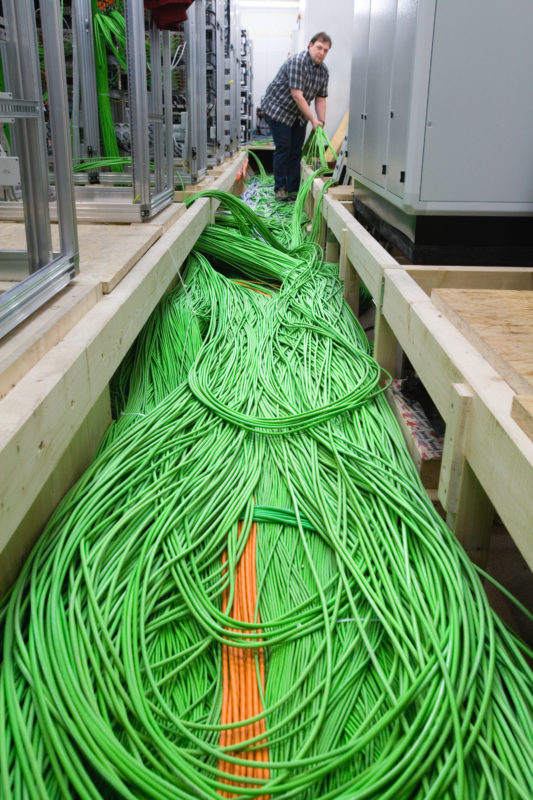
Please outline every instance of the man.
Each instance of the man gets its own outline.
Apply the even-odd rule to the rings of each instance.
[[[323,63],[332,44],[331,39],[325,32],[318,32],[310,41],[308,49],[288,58],[267,88],[262,104],[262,110],[271,130],[275,147],[274,158],[275,198],[282,199],[293,196],[297,193],[300,181],[300,163],[307,122],[311,122],[313,130],[325,123],[327,89],[329,72]],[[312,111],[310,104],[314,100],[316,115]]]

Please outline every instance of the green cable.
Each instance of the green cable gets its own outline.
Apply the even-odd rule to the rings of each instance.
[[[323,263],[317,244],[302,235],[303,206],[315,176],[310,178],[283,223],[262,189],[254,188],[258,214],[232,196],[211,192],[227,209],[201,234],[177,289],[164,296],[112,382],[113,423],[89,469],[59,505],[0,610],[3,651],[0,678],[0,784],[5,798],[37,797],[218,798],[223,790],[243,798],[450,798],[529,797],[533,778],[533,682],[527,658],[532,651],[491,612],[478,572],[427,499],[379,383],[381,374],[363,330],[345,303],[335,266]],[[220,733],[240,724],[222,725],[222,644],[254,650],[266,653],[262,711],[247,722],[263,720],[267,728],[238,745],[220,746]],[[257,522],[257,599],[254,624],[232,619],[236,570],[253,522]],[[249,765],[267,738],[269,778],[233,777],[232,769]],[[228,591],[228,607],[222,613],[222,593]]]

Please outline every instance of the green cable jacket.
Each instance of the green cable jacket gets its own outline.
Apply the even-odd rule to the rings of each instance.
[[[163,298],[112,382],[115,418],[92,465],[59,506],[1,608],[3,651],[0,681],[0,796],[6,799],[43,798],[220,798],[224,789],[236,797],[361,800],[531,798],[533,783],[533,692],[528,649],[491,611],[478,572],[426,497],[381,388],[381,373],[363,331],[345,302],[335,266],[322,262],[316,244],[305,235],[303,207],[309,179],[290,212],[275,213],[271,181],[261,174],[250,189],[260,215],[232,196],[212,192],[227,208],[199,238],[178,288]],[[264,651],[266,679],[262,695],[270,777],[222,784],[228,764],[250,765],[244,756],[259,749],[263,733],[235,748],[221,747],[221,643]],[[231,617],[237,565],[253,521],[257,522],[257,623],[240,623]],[[222,593],[228,590],[228,608],[222,612]]]

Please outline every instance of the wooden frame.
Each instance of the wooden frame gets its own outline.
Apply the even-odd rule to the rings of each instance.
[[[367,285],[376,305],[375,358],[386,368],[394,373],[398,345],[405,352],[446,423],[443,463],[439,483],[439,497],[447,514],[447,521],[474,560],[485,561],[492,513],[495,509],[529,566],[533,569],[533,442],[511,415],[520,415],[524,398],[518,399],[510,386],[430,300],[431,289],[438,287],[512,289],[533,288],[533,269],[527,268],[420,267],[402,266],[356,221],[347,207],[348,187],[336,187],[325,195],[321,210],[328,227],[327,239],[333,236],[338,243],[340,276],[345,280],[345,296],[351,300],[360,279]],[[315,202],[323,181],[315,179],[311,192]]]

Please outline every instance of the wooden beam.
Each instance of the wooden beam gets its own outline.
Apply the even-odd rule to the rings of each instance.
[[[333,149],[338,156],[343,140],[348,128],[349,116],[349,110],[347,110],[344,115],[340,123],[331,140],[331,144]],[[328,146],[325,155],[326,161],[335,160],[332,151]]]
[[[81,476],[93,459],[100,441],[111,422],[109,391],[106,387],[73,436],[67,448],[60,457],[55,468],[43,485],[18,526],[15,534],[8,539],[0,554],[0,596],[2,596],[16,578],[24,562],[53,511],[65,494]]]
[[[529,395],[526,396],[516,395],[513,397],[511,415],[512,419],[516,422],[529,438],[533,440],[533,396]]]
[[[359,317],[360,279],[355,269],[347,257],[346,249],[347,233],[347,228],[343,229],[340,243],[339,262],[339,278],[344,282],[343,292],[343,296],[348,303],[355,315]]]
[[[56,469],[80,426],[98,400],[127,351],[160,298],[178,279],[180,268],[209,219],[211,205],[209,199],[201,199],[195,203],[155,244],[113,291],[101,299],[69,333],[36,364],[0,403],[0,556],[17,532],[27,512]]]
[[[533,530],[530,523],[533,518],[533,443],[511,418],[512,390],[485,359],[439,311],[413,279],[402,270],[386,270],[382,312],[444,419],[448,421],[452,404],[454,383],[466,383],[472,391],[472,409],[470,415],[470,431],[465,447],[465,458],[476,479],[496,510],[528,564],[533,570]]]
[[[346,240],[346,255],[361,279],[365,284],[376,302],[379,302],[383,274],[386,269],[400,268],[400,264],[386,251],[340,202],[328,194],[324,196],[323,207],[323,213],[327,220],[329,227],[336,237],[340,241],[343,229],[347,229]]]
[[[533,268],[497,267],[456,267],[410,266],[405,268],[409,274],[427,294],[431,295],[432,290],[438,288],[479,289],[533,289]]]

